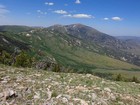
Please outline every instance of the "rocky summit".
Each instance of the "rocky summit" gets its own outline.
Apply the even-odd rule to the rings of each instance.
[[[0,105],[140,105],[140,84],[137,84],[133,82],[117,82],[103,79],[93,75],[89,74],[85,74],[63,73],[57,73],[49,71],[38,70],[26,68],[17,68],[0,65]]]

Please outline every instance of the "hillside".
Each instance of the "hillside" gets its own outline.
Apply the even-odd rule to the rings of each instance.
[[[137,40],[135,41],[139,40],[140,42],[140,37],[138,36],[116,36],[116,38],[123,40],[127,40],[131,39],[132,40]]]
[[[117,38],[128,43],[129,45],[133,46],[133,49],[128,50],[128,52],[134,53],[138,55],[140,55],[140,37],[132,36],[117,36],[119,37],[115,37]]]
[[[16,33],[28,31],[34,28],[26,26],[12,25],[2,25],[4,26],[0,26],[0,32],[7,32],[8,31],[9,32]]]
[[[117,36],[115,37],[121,40],[126,41],[128,44],[135,45],[135,48],[136,46],[139,50],[140,46],[140,37],[134,36]]]
[[[111,47],[111,48],[113,47],[121,49],[122,48],[127,48],[127,44],[126,46],[125,43],[120,40],[116,39],[116,38],[101,32],[91,27],[81,24],[74,24],[70,25],[56,25],[49,27],[48,28],[48,29],[57,31],[57,32],[65,34],[69,34],[71,36],[84,40],[86,42],[91,42],[91,44],[96,44],[101,45],[105,47]]]
[[[14,50],[18,49],[25,50],[29,50],[29,48],[28,44],[22,41],[16,40],[7,36],[6,37],[4,33],[0,33],[0,50],[6,50],[8,52],[13,53],[14,51]],[[11,33],[10,35],[12,35]]]
[[[41,58],[45,58],[43,57],[48,56],[55,58],[57,62],[66,67],[71,67],[77,70],[91,71],[96,68],[109,69],[131,69],[136,68],[134,69],[139,69],[139,67],[125,62],[124,61],[126,58],[122,55],[124,55],[130,57],[132,56],[128,56],[125,52],[119,50],[114,52],[113,51],[111,45],[109,49],[109,45],[104,43],[110,43],[115,43],[117,39],[108,35],[101,34],[101,33],[96,30],[94,30],[90,27],[82,25],[76,27],[80,28],[79,27],[85,28],[86,32],[94,32],[95,31],[95,35],[90,34],[86,35],[86,34],[79,33],[79,35],[83,35],[87,36],[87,39],[78,37],[77,38],[76,34],[69,33],[65,33],[63,27],[56,25],[58,26],[54,26],[47,28],[35,28],[29,31],[22,32],[18,33],[12,33],[8,31],[3,33],[5,36],[17,41],[17,40],[25,43],[28,44],[29,49],[30,47],[29,53],[34,56],[39,56],[38,53],[39,53],[43,54],[39,57]],[[98,43],[93,43],[97,41],[90,41],[89,35],[90,36],[96,36],[94,37],[97,38]],[[107,55],[111,53],[119,57],[122,61],[115,59],[113,58],[116,58],[112,55]],[[57,29],[52,29],[52,27],[58,27],[62,28],[62,32],[61,29],[59,29],[61,32],[58,32]],[[64,26],[67,27],[73,27],[73,25],[69,25],[71,26]],[[100,43],[100,39],[104,40],[102,41],[103,43]],[[69,32],[73,32],[72,29],[68,29],[72,31]],[[104,47],[101,45],[106,45],[106,47]],[[99,33],[99,37],[98,34],[96,35],[96,34],[97,33]],[[106,37],[105,39],[102,37]],[[131,62],[133,59],[132,57]],[[16,47],[20,48],[17,46],[16,46]],[[24,26],[23,29],[24,31]],[[107,38],[109,37],[110,39]]]
[[[140,49],[140,47],[136,47],[136,44],[131,44],[126,41],[120,40],[114,37],[99,31],[91,27],[85,25],[79,24],[73,24],[71,25],[55,25],[47,28],[51,30],[51,31],[55,31],[66,35],[66,34],[70,36],[81,40],[88,45],[87,45],[84,47],[89,49],[87,50],[90,50],[102,55],[106,55],[112,58],[114,58],[120,60],[137,65],[139,65],[139,60],[140,60],[138,55],[140,55],[134,52],[136,51],[130,52],[128,51],[131,50]]]
[[[16,105],[14,104],[21,105],[25,104],[32,105],[30,104],[51,105],[68,105],[66,104],[75,105],[91,105],[95,104],[95,105],[99,104],[104,105],[139,105],[140,103],[140,84],[132,83],[118,82],[106,80],[89,74],[85,74],[63,73],[57,73],[40,70],[37,70],[25,68],[16,68],[8,67],[1,65],[0,66],[0,104],[3,105],[7,104],[10,105]]]

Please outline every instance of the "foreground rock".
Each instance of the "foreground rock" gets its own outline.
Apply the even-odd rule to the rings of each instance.
[[[59,73],[49,72],[41,70],[37,70],[18,68],[5,67],[1,65],[0,66],[0,105],[36,105],[34,104],[41,105],[140,105],[140,84],[119,82],[105,80],[95,76],[87,74],[88,75],[81,74],[63,73]]]

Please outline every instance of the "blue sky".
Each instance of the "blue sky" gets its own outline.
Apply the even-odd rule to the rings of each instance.
[[[140,36],[140,0],[0,0],[0,25],[18,25],[39,26],[45,26],[45,27],[56,24],[68,24],[81,23],[86,25],[91,26],[101,31],[111,35],[125,35],[130,36],[128,35],[136,36]]]

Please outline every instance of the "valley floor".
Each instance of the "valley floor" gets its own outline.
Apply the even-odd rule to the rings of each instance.
[[[30,69],[9,67],[1,65],[0,66],[0,105],[140,105],[140,84],[125,82],[119,82],[106,80],[89,74],[84,74],[64,73],[57,73],[40,70],[36,70]]]

